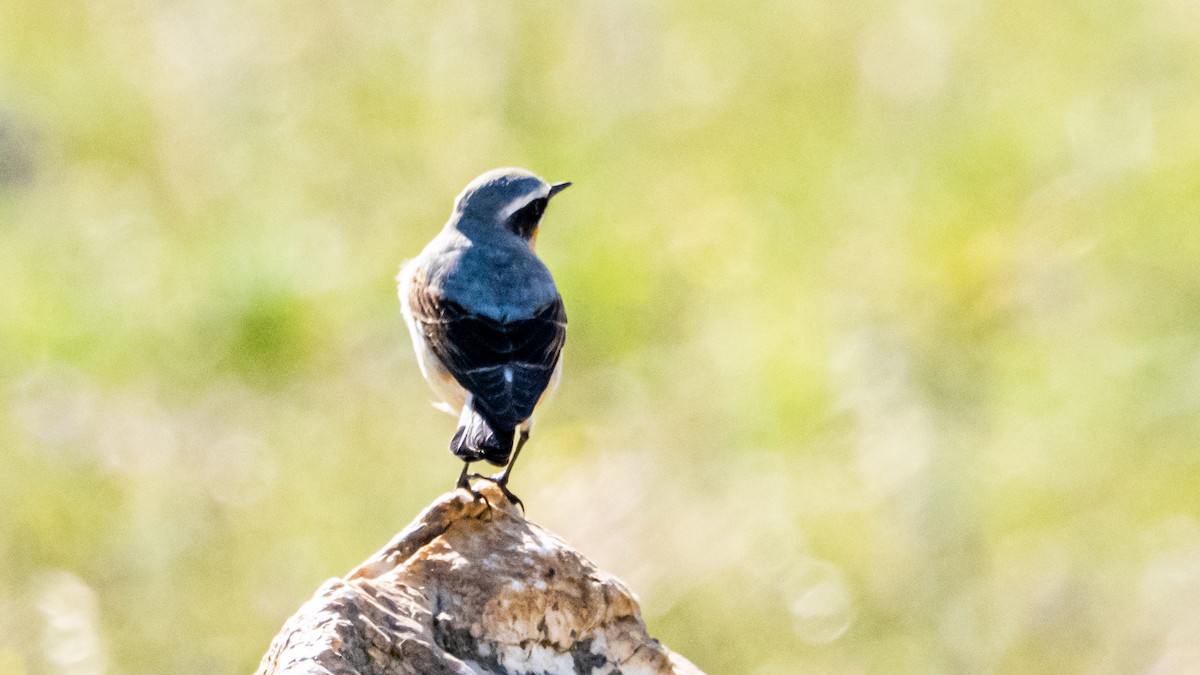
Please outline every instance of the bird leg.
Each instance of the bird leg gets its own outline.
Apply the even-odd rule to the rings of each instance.
[[[506,486],[513,468],[519,456],[521,450],[529,438],[529,430],[522,428],[512,457],[504,469],[501,473],[493,477],[493,480],[502,487]]]
[[[465,489],[475,498],[482,499],[490,509],[491,505],[483,494],[473,489],[470,485],[468,471],[470,462],[465,460],[463,469],[456,484],[456,488],[461,488]]]
[[[502,492],[508,500],[518,506],[524,511],[524,506],[522,501],[512,492],[508,489],[507,484],[513,467],[517,459],[522,448],[529,438],[529,433],[527,429],[521,429],[513,454],[506,466],[500,473],[492,476],[487,476],[480,474],[472,474],[471,477],[487,480],[495,484]]]
[[[511,492],[507,486],[512,470],[524,445],[528,440],[529,436],[529,432],[527,428],[522,428],[512,457],[502,472],[490,478],[500,489],[505,496],[511,502],[520,507],[523,513],[525,509],[523,503],[515,494]]]

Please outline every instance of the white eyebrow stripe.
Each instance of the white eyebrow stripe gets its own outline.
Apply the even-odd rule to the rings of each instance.
[[[501,221],[506,220],[512,215],[532,202],[537,199],[545,198],[549,196],[550,186],[544,183],[538,191],[525,196],[521,198],[516,199],[498,214]]]

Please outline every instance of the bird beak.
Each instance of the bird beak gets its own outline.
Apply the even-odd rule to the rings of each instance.
[[[570,182],[560,182],[550,186],[548,197],[552,197],[563,190],[571,186],[573,184]]]

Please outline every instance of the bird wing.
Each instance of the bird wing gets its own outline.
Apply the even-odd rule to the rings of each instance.
[[[529,418],[552,377],[565,341],[567,319],[561,296],[527,314],[526,318],[500,320],[473,312],[420,282],[410,287],[409,302],[415,324],[421,331],[430,349],[460,384],[474,395],[474,407],[491,422],[501,427],[513,428]]]

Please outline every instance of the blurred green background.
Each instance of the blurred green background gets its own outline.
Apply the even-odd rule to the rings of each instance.
[[[303,2],[7,0],[0,4],[0,673],[228,673],[252,671],[279,626],[326,578],[346,573],[453,483],[460,465],[444,449],[454,421],[432,409],[397,308],[392,276],[442,225],[459,190],[482,170],[515,164],[577,185],[551,207],[538,246],[565,296],[571,320],[563,388],[541,418],[513,485],[534,518],[623,579],[640,595],[650,631],[710,673],[1185,673],[1200,670],[1200,10],[1197,0],[776,2]]]

